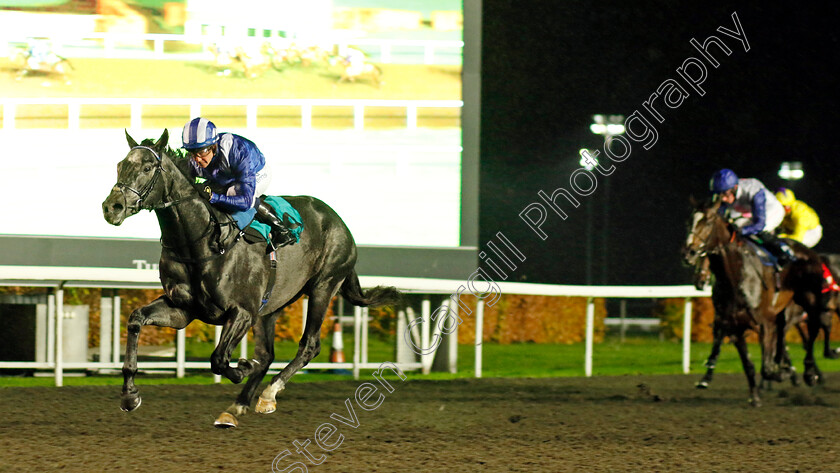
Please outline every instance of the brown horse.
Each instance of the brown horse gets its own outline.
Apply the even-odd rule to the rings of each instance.
[[[825,295],[823,301],[825,307],[818,317],[808,317],[804,309],[796,303],[789,304],[785,311],[784,319],[786,323],[785,332],[791,327],[796,328],[804,346],[807,351],[811,337],[815,342],[821,330],[823,334],[823,357],[829,359],[835,359],[840,358],[840,348],[831,348],[830,339],[834,315],[840,318],[840,292],[833,291]],[[705,364],[707,370],[701,380],[696,383],[696,387],[702,389],[708,388],[712,380],[723,339],[725,335],[720,324],[716,323],[713,327],[713,340],[711,352]],[[694,285],[699,290],[703,290],[707,285],[711,284],[712,278],[708,257],[700,259],[695,265],[694,272]],[[830,270],[835,281],[840,280],[840,254],[820,254],[822,261]],[[791,380],[794,385],[799,384],[794,368],[791,366]],[[816,367],[817,382],[824,380]]]
[[[807,349],[809,339],[816,339],[821,330],[824,336],[823,357],[829,359],[835,359],[840,358],[840,349],[832,349],[830,345],[830,337],[834,315],[840,317],[840,292],[832,291],[826,294],[825,309],[817,316],[808,316],[802,307],[795,305],[788,308],[788,318],[794,322],[804,344]],[[830,271],[835,281],[839,280],[840,270],[840,254],[820,254],[822,261]]]
[[[793,300],[813,313],[817,313],[822,302],[820,268],[817,255],[802,245],[794,246],[798,259],[786,267],[780,276],[781,288],[777,289],[775,267],[762,263],[757,249],[738,233],[718,212],[720,201],[695,207],[689,235],[683,250],[683,260],[694,267],[708,256],[709,268],[714,276],[712,299],[715,310],[715,339],[720,340],[727,335],[738,350],[749,385],[751,403],[756,406],[760,405],[760,397],[755,378],[755,369],[747,351],[746,330],[758,332],[762,351],[761,378],[778,381],[791,377],[793,373],[784,342],[784,333],[791,324],[785,318],[785,309]],[[820,376],[811,353],[806,359],[806,381],[813,381]]]

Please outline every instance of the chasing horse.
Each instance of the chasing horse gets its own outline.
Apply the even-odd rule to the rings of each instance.
[[[806,313],[804,309],[796,305],[788,308],[788,317],[794,322],[806,350],[808,345],[808,341],[812,337],[815,341],[821,331],[823,335],[823,357],[827,359],[835,359],[840,358],[840,348],[831,348],[831,334],[834,316],[840,317],[840,291],[836,291],[836,282],[840,273],[840,254],[820,254],[823,264],[823,270],[826,274],[826,283],[823,288],[823,292],[827,298],[824,309],[817,317]]]
[[[840,317],[840,292],[833,289],[835,282],[840,274],[840,255],[834,254],[820,254],[823,264],[823,271],[828,272],[829,278],[824,278],[826,282],[822,290],[825,295],[823,300],[825,307],[818,317],[809,317],[802,307],[794,303],[788,306],[785,313],[786,327],[794,327],[798,332],[802,341],[804,350],[808,350],[809,338],[817,338],[821,331],[823,334],[823,357],[827,359],[835,359],[840,358],[840,348],[831,348],[831,333],[834,316]],[[696,387],[702,389],[708,388],[711,383],[724,336],[721,325],[716,323],[713,327],[713,340],[711,352],[705,364],[707,370],[701,380],[696,383]],[[711,284],[712,278],[708,256],[697,261],[694,268],[694,285],[699,290],[704,290],[707,285]],[[796,385],[797,377],[792,372],[792,380]],[[816,382],[821,382],[823,378],[819,378]]]
[[[758,333],[762,352],[761,377],[767,380],[780,381],[794,376],[783,337],[794,321],[785,319],[786,308],[794,302],[814,313],[819,313],[823,300],[822,296],[819,258],[810,250],[802,245],[793,245],[796,259],[785,266],[778,275],[772,259],[766,252],[740,233],[738,227],[729,222],[719,212],[722,201],[715,199],[703,204],[695,203],[688,237],[683,250],[683,261],[693,267],[708,257],[709,269],[714,276],[712,299],[715,311],[713,352],[708,364],[709,369],[704,379],[708,386],[722,339],[727,336],[737,348],[748,383],[751,404],[758,407],[761,403],[754,366],[748,355],[745,333],[749,330]],[[805,359],[805,381],[811,385],[821,376],[810,350]]]
[[[150,325],[182,329],[194,320],[222,326],[221,338],[210,358],[212,372],[237,383],[246,382],[238,397],[215,421],[216,427],[236,427],[240,416],[246,414],[256,399],[255,412],[266,414],[276,411],[276,395],[284,390],[291,377],[320,353],[320,328],[331,300],[338,292],[356,306],[376,306],[395,303],[401,294],[394,288],[381,286],[362,291],[355,268],[357,251],[353,237],[341,218],[324,202],[310,196],[284,196],[284,200],[299,213],[303,229],[296,244],[273,250],[267,242],[250,236],[229,214],[216,208],[200,195],[189,178],[188,161],[168,147],[168,133],[165,129],[157,141],[146,139],[139,144],[126,132],[129,151],[117,168],[117,181],[102,205],[104,219],[114,226],[144,209],[154,211],[160,224],[162,249],[159,270],[164,294],[153,302],[131,313],[128,320],[121,405],[123,411],[132,411],[140,406],[141,398],[136,384],[138,337],[143,326]],[[274,377],[257,398],[257,391],[274,358],[275,321],[282,310],[304,295],[309,298],[305,327],[294,359]],[[254,360],[240,359],[234,368],[230,363],[232,351],[249,329],[253,329],[255,344]]]

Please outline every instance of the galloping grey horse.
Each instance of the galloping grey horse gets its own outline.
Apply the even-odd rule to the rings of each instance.
[[[187,160],[176,156],[167,146],[168,133],[165,129],[158,141],[145,140],[139,145],[125,132],[131,150],[118,165],[118,180],[102,205],[105,221],[116,226],[142,209],[155,210],[161,229],[162,252],[159,268],[164,295],[129,315],[121,406],[124,411],[135,410],[142,403],[134,379],[137,369],[138,336],[143,325],[153,325],[182,329],[195,319],[223,327],[220,340],[210,359],[212,372],[226,377],[236,384],[249,378],[235,402],[220,415],[215,424],[221,427],[237,427],[239,417],[247,412],[274,357],[275,321],[280,311],[305,294],[309,297],[306,323],[296,356],[271,382],[260,395],[255,410],[260,413],[272,413],[276,408],[276,394],[283,390],[290,377],[320,353],[320,329],[330,302],[338,291],[354,305],[373,306],[395,303],[401,294],[394,288],[381,286],[362,292],[355,268],[357,253],[353,237],[339,216],[327,204],[308,196],[285,197],[300,214],[304,225],[299,243],[278,249],[276,269],[267,254],[265,244],[253,244],[243,241],[242,234],[229,215],[213,207],[194,190],[187,176]],[[255,359],[240,359],[235,368],[229,365],[232,350],[251,327],[254,333]]]

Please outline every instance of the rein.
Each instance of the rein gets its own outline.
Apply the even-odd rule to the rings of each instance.
[[[232,242],[228,246],[223,245],[221,239],[222,227],[235,226],[235,222],[229,216],[227,222],[219,222],[216,218],[214,214],[210,211],[210,221],[206,229],[201,235],[191,242],[187,243],[185,246],[191,245],[203,239],[211,233],[215,228],[215,245],[218,250],[214,251],[211,255],[201,258],[185,258],[178,255],[175,246],[167,246],[164,244],[163,237],[161,237],[161,244],[164,249],[170,251],[172,259],[183,264],[199,265],[215,259],[223,255],[237,244],[242,238],[244,231],[240,231],[234,232],[234,237]]]
[[[166,246],[162,235],[160,240],[162,248],[170,252],[172,259],[180,263],[198,265],[215,259],[223,255],[232,248],[242,239],[243,231],[234,232],[234,240],[227,246],[222,240],[222,227],[235,226],[235,222],[228,214],[228,221],[220,223],[209,207],[208,212],[210,216],[210,221],[204,232],[193,241],[188,242],[185,246],[190,246],[200,241],[212,233],[215,233],[215,246],[218,250],[213,250],[211,244],[211,255],[201,258],[184,258],[177,254],[177,246]],[[200,199],[205,206],[210,207],[209,203],[197,196],[192,196],[152,205],[142,205],[144,201],[152,191],[162,173],[167,171],[163,168],[161,155],[154,149],[148,146],[140,145],[131,148],[131,150],[144,149],[152,153],[157,162],[153,176],[140,191],[118,181],[116,185],[125,194],[128,190],[139,196],[134,206],[138,211],[142,209],[151,211],[164,209],[175,206],[183,202],[196,199]]]

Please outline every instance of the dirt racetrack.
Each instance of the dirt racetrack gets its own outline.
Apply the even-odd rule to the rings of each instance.
[[[825,387],[815,388],[782,386],[764,394],[764,407],[750,408],[742,375],[720,375],[707,392],[693,389],[693,376],[636,376],[592,378],[496,379],[445,381],[392,381],[396,389],[373,411],[364,411],[352,399],[357,386],[370,380],[291,384],[279,397],[278,411],[268,416],[251,414],[242,417],[239,429],[222,431],[211,426],[214,418],[233,399],[237,386],[144,386],[139,378],[143,404],[135,413],[123,413],[118,408],[119,387],[0,388],[0,472],[18,471],[269,472],[275,458],[286,449],[292,454],[274,464],[278,471],[304,471],[291,467],[295,461],[305,462],[309,472],[568,471],[750,471],[840,471],[838,407],[840,403],[840,389],[830,375]],[[316,428],[329,421],[339,429],[325,444],[334,443],[343,435],[343,442],[322,459],[323,452],[313,443],[305,447],[321,464],[316,466],[295,451],[294,441],[314,440]],[[351,398],[358,425],[355,429],[329,418],[332,413],[351,419],[344,400]]]

